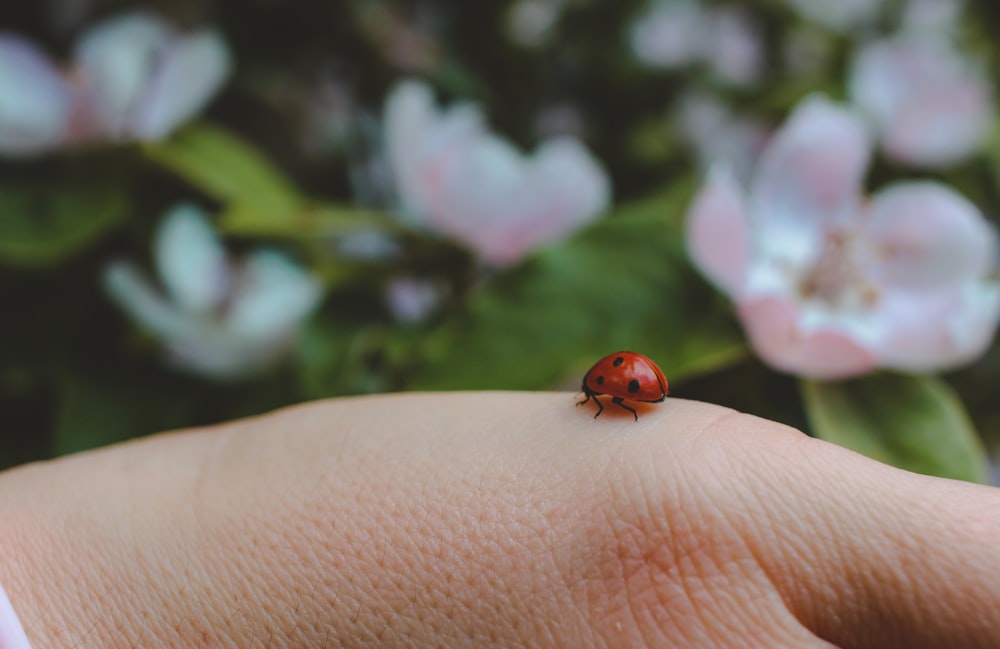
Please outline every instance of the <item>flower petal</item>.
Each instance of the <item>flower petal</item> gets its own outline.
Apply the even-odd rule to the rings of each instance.
[[[632,25],[630,35],[631,47],[636,58],[648,65],[670,69],[692,64],[701,57],[706,49],[705,39],[706,23],[704,14],[698,3],[691,0],[671,0],[667,2],[651,3],[649,9]]]
[[[602,167],[580,142],[574,138],[564,137],[549,140],[540,145],[532,158],[525,160],[518,155],[517,163],[522,166],[521,186],[511,189],[524,195],[524,201],[516,201],[503,213],[497,215],[487,226],[476,250],[485,260],[498,265],[505,265],[515,262],[532,250],[562,238],[596,218],[610,203],[610,183]],[[488,207],[481,203],[479,207],[486,213]],[[498,191],[505,186],[501,181],[497,186]]]
[[[788,4],[804,18],[833,30],[845,32],[872,21],[878,16],[884,0],[838,0],[834,1],[816,0],[787,0]]]
[[[144,140],[155,140],[164,138],[178,126],[204,108],[231,73],[231,59],[229,51],[223,39],[215,32],[205,31],[193,35],[176,38],[159,63],[154,76],[149,79],[149,86],[139,108],[132,117],[130,128],[133,135]]]
[[[712,45],[706,48],[705,54],[715,73],[721,80],[732,85],[745,86],[756,83],[760,78],[764,68],[765,61],[763,44],[758,26],[751,18],[751,14],[736,7],[726,7],[714,10],[707,16],[710,38]]]
[[[942,166],[958,162],[981,148],[990,128],[993,104],[989,82],[981,69],[940,38],[918,37],[899,37],[875,42],[861,49],[853,63],[850,74],[850,93],[854,101],[873,117],[878,127],[887,155],[899,161],[912,164]]]
[[[707,182],[696,198],[688,212],[686,230],[688,252],[698,269],[722,290],[732,295],[739,292],[744,283],[750,256],[750,235],[743,191],[728,170],[716,167],[711,171]]]
[[[72,92],[65,78],[42,51],[30,42],[12,34],[0,34],[0,153],[15,155],[35,155],[57,147],[68,129],[72,110]]]
[[[220,305],[229,289],[229,273],[226,252],[202,211],[192,205],[181,205],[171,210],[164,218],[159,227],[154,240],[154,257],[160,277],[174,301],[185,311],[193,313],[208,313]]]
[[[316,279],[281,253],[273,251],[257,251],[250,255],[243,266],[226,320],[227,328],[231,334],[255,343],[268,344],[277,340],[290,337],[303,319],[317,307],[322,297],[322,287]]]
[[[82,68],[84,81],[90,88],[97,107],[98,116],[106,132],[112,137],[125,137],[128,133],[129,125],[156,68],[160,57],[170,41],[171,34],[165,24],[153,17],[137,13],[114,18],[90,29],[80,40],[76,49],[76,57]]]
[[[443,285],[438,282],[410,276],[400,276],[390,281],[384,291],[384,299],[390,311],[397,320],[404,324],[417,324],[425,321],[428,317],[440,304],[445,293]]]
[[[926,372],[947,370],[969,363],[984,353],[993,340],[1000,316],[1000,284],[992,280],[969,282],[960,288],[930,293],[896,292],[886,296],[873,318],[882,335],[878,351],[881,366],[908,371]]]
[[[108,294],[139,326],[160,338],[170,338],[187,335],[191,330],[193,320],[166,300],[134,265],[126,262],[114,262],[106,268],[103,275],[103,285]]]
[[[526,158],[504,140],[487,133],[474,140],[457,144],[453,150],[440,150],[436,158],[427,158],[421,179],[428,224],[460,241],[489,263],[501,266],[516,262],[532,250],[560,238],[593,219],[607,206],[610,194],[609,183],[602,168],[579,142],[571,138],[557,138],[542,144],[532,158]]]
[[[802,376],[824,380],[840,379],[867,373],[875,368],[876,360],[872,353],[844,333],[831,329],[803,330],[799,323],[799,314],[795,305],[787,299],[772,296],[749,299],[738,303],[738,313],[755,351],[765,362],[777,369]]]
[[[731,170],[733,175],[743,184],[749,182],[752,177],[752,172],[762,151],[770,136],[769,130],[764,123],[735,113],[716,96],[698,91],[685,93],[676,104],[673,117],[679,134],[692,147],[703,167],[710,169],[712,165],[725,163]]]
[[[895,184],[877,193],[871,203],[866,240],[873,250],[872,269],[881,282],[909,289],[947,288],[960,282],[981,279],[992,269],[997,260],[997,235],[975,206],[946,186],[930,182],[909,182]]]
[[[429,168],[428,158],[436,159],[441,164],[449,162],[448,152],[458,150],[460,144],[479,137],[484,131],[480,114],[470,106],[460,106],[443,113],[437,110],[431,89],[425,84],[414,81],[404,81],[395,87],[387,100],[384,114],[386,147],[390,166],[395,177],[400,198],[406,208],[419,214],[424,211],[431,191],[426,181],[427,177],[437,175]]]
[[[854,217],[862,188],[862,180],[869,161],[871,143],[861,120],[850,110],[819,96],[812,96],[802,102],[762,153],[757,176],[751,189],[751,212],[757,234],[756,241],[766,254],[778,257],[793,257],[800,264],[818,254],[824,227]]]
[[[436,110],[428,87],[410,82],[397,88],[388,100],[386,114],[387,142],[391,163],[399,185],[400,197],[418,220],[466,245],[488,263],[503,265],[513,263],[537,247],[561,237],[597,216],[608,205],[610,192],[607,176],[597,161],[575,138],[555,138],[544,143],[532,157],[525,157],[509,143],[485,130],[479,111],[465,104],[441,113]]]

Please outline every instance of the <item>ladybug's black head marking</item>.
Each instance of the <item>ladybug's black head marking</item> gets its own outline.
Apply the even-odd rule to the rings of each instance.
[[[605,379],[605,378],[602,374],[595,379],[595,381],[598,385],[602,385]]]
[[[624,358],[621,356],[619,356],[614,359],[613,363],[612,363],[614,367],[618,367],[619,366],[624,362]]]
[[[632,379],[628,384],[627,389],[630,394],[636,393],[640,388],[640,382],[636,379]]]

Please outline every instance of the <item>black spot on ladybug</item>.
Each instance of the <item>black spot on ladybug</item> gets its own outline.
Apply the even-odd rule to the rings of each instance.
[[[606,378],[602,375],[596,378],[596,382],[598,385],[602,385],[605,379]]]
[[[619,356],[618,358],[617,356],[613,362],[613,366],[616,367],[620,366],[624,361],[623,357]]]
[[[640,387],[640,382],[636,379],[632,379],[629,383],[627,387],[629,393],[636,393]]]

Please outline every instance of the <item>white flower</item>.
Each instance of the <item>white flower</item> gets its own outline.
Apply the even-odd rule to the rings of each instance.
[[[444,295],[444,288],[440,283],[425,279],[409,276],[400,276],[392,280],[385,289],[385,299],[388,307],[397,320],[405,324],[417,324],[425,321],[435,308],[439,306]]]
[[[734,85],[748,85],[757,81],[763,72],[764,50],[757,26],[746,12],[736,7],[706,8],[695,0],[655,0],[631,26],[630,39],[633,54],[642,62],[650,66],[671,69],[687,68],[699,64],[706,64],[719,80]]]
[[[871,23],[877,18],[887,3],[886,0],[787,0],[788,4],[805,19],[835,31],[846,32]]]
[[[868,44],[858,52],[850,71],[850,93],[853,101],[870,115],[878,131],[887,155],[897,161],[918,165],[941,166],[961,161],[982,148],[989,132],[994,108],[991,86],[983,70],[971,60],[960,53],[944,39],[930,34],[908,33]]]
[[[13,34],[0,34],[0,153],[12,155],[34,155],[56,149],[69,131],[73,106],[73,90],[61,71],[55,67],[45,54],[32,43]]]
[[[159,291],[129,262],[116,262],[105,273],[105,285],[111,297],[142,327],[161,340],[172,361],[179,367],[211,378],[232,379],[257,372],[278,361],[288,350],[302,321],[317,307],[322,297],[322,288],[316,279],[278,252],[266,250],[251,252],[240,263],[230,259],[202,212],[193,206],[185,205],[174,208],[166,215],[157,232],[154,244],[154,261],[166,293]]]
[[[207,30],[186,34],[178,33],[160,20],[146,14],[129,14],[103,23],[89,30],[77,45],[76,58],[82,70],[84,82],[91,91],[98,121],[110,138],[156,140],[162,138],[204,108],[230,74],[231,62],[228,48],[216,32]]]
[[[847,109],[815,96],[801,103],[764,151],[748,193],[725,172],[716,169],[689,211],[688,246],[695,264],[734,301],[753,348],[768,364],[785,371],[821,379],[853,376],[881,367],[912,371],[930,371],[952,368],[978,358],[990,344],[1000,316],[1000,285],[996,274],[997,235],[975,207],[944,185],[927,182],[903,182],[888,186],[867,200],[860,192],[873,144],[860,118]]]
[[[768,130],[763,124],[749,117],[738,115],[715,96],[698,92],[690,92],[682,96],[675,107],[674,116],[677,132],[693,149],[703,167],[708,168],[720,163],[727,165],[740,180],[749,180],[753,168],[767,140]]]
[[[10,34],[0,34],[0,154],[30,156],[104,140],[156,140],[164,137],[204,108],[230,74],[230,53],[219,35],[207,30],[187,35],[178,34],[161,21],[143,14],[131,14],[99,24],[84,34],[76,46],[75,73],[68,73],[55,65],[47,55],[29,41]]]
[[[609,182],[602,168],[577,139],[565,137],[546,140],[532,156],[525,156],[485,128],[480,112],[467,104],[441,111],[437,110],[429,87],[413,81],[400,84],[389,97],[385,111],[386,147],[402,204],[416,221],[463,244],[489,264],[501,266],[515,263],[533,250],[561,239],[597,217],[609,205]]]
[[[515,0],[508,11],[507,18],[507,31],[513,41],[527,47],[536,47],[542,45],[551,34],[565,6],[565,0]]]

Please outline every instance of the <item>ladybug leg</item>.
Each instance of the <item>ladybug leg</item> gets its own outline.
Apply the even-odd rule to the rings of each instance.
[[[581,405],[591,399],[593,399],[594,403],[598,406],[598,410],[593,417],[596,418],[603,412],[604,406],[597,397],[597,395],[591,392],[587,392],[587,398],[583,401],[577,403],[577,405]]]
[[[595,394],[588,395],[593,398],[593,401],[598,405],[598,410],[594,416],[595,420],[603,411],[604,407]]]
[[[585,385],[582,390],[586,396],[582,401],[577,402],[577,406],[583,405],[592,399],[598,407],[598,411],[594,416],[596,419],[603,411],[604,407],[597,397],[597,394],[590,390]]]
[[[638,418],[636,410],[629,406],[623,403],[622,397],[615,397],[611,400],[620,407],[632,413],[636,421],[638,421]]]

